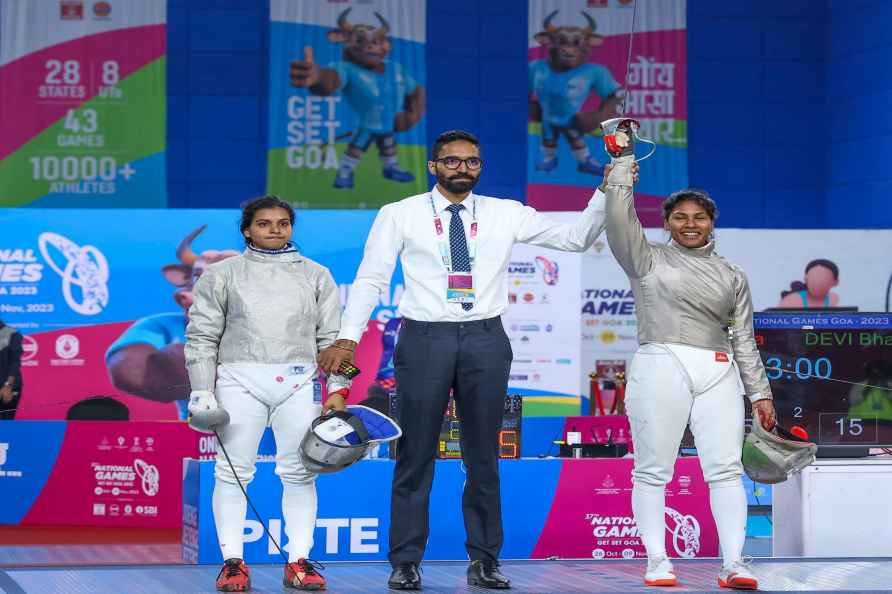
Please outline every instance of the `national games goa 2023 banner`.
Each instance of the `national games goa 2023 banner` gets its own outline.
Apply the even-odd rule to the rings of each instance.
[[[636,188],[637,209],[645,225],[660,226],[659,203],[662,197],[687,185],[687,111],[686,0],[529,0],[529,70],[528,172],[527,203],[541,210],[580,210],[600,180],[609,157],[604,150],[599,122],[617,116],[625,98],[625,115],[641,122],[640,136],[657,142],[656,152],[647,162],[647,174]],[[633,12],[637,9],[626,96],[624,91]],[[648,146],[642,143],[637,152],[641,157]]]
[[[373,208],[426,190],[425,95],[425,3],[396,0],[349,0],[334,2],[306,2],[290,0],[271,0],[268,191],[307,208]]]
[[[167,207],[165,162],[166,104],[165,90],[166,0],[0,0],[0,94],[3,102],[0,123],[0,205],[74,208]]]

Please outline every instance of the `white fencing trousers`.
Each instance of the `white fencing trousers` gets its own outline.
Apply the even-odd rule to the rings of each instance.
[[[650,343],[640,346],[631,363],[625,399],[634,444],[633,497],[633,512],[649,557],[664,556],[665,510],[664,487],[672,478],[678,450],[686,425],[690,424],[705,480],[710,484],[712,506],[725,556],[734,556],[738,539],[741,550],[745,534],[746,500],[740,478],[742,474],[741,452],[744,435],[744,391],[736,368],[726,354],[684,345]]]
[[[220,438],[243,485],[247,486],[254,477],[258,447],[266,426],[272,427],[276,443],[276,473],[283,482],[283,510],[290,562],[307,556],[312,546],[316,515],[315,475],[305,469],[299,457],[299,445],[311,423],[321,412],[321,407],[313,402],[313,381],[307,381],[291,394],[272,398],[263,394],[255,394],[243,386],[232,373],[220,365],[215,390],[219,404],[230,414],[230,423],[218,431]],[[215,469],[215,488],[213,496],[213,508],[218,537],[224,558],[242,558],[244,526],[246,515],[246,501],[221,450],[218,454]]]

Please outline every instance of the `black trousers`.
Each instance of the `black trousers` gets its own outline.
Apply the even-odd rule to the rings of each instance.
[[[498,437],[502,423],[512,351],[499,317],[473,322],[419,322],[403,319],[394,359],[397,391],[397,414],[403,433],[399,445],[392,487],[389,561],[395,566],[402,562],[421,563],[429,533],[429,498],[433,478],[439,433],[452,388],[461,424],[461,447],[467,474],[462,503],[467,538],[466,546],[470,560],[497,560],[503,543],[498,458]]]

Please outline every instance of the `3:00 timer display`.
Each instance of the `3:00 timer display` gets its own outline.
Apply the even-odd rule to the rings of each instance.
[[[766,373],[769,380],[776,380],[781,378],[802,380],[811,379],[829,379],[832,374],[832,363],[828,358],[824,357],[813,359],[805,357],[800,357],[792,360],[786,361],[778,357],[770,357],[765,360]]]

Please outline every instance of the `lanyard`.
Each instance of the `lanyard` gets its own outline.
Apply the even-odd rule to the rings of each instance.
[[[444,228],[441,218],[437,212],[434,202],[432,192],[429,196],[430,203],[434,219],[434,225],[437,236],[439,251],[443,263],[448,273],[452,272],[451,252],[448,241],[445,239]],[[475,197],[472,212],[472,220],[470,230],[470,240],[468,244],[470,267],[472,270],[476,254],[477,230],[477,219],[476,215],[477,201]],[[452,216],[461,216],[458,212]]]

